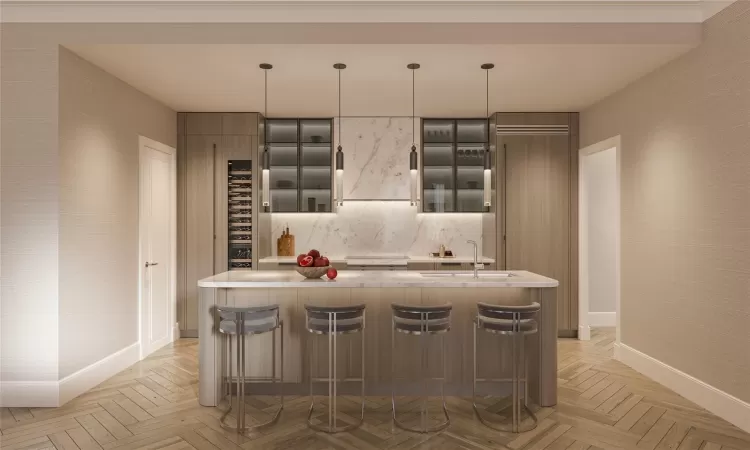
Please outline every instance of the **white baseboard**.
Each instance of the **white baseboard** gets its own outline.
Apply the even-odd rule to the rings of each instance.
[[[180,328],[179,323],[175,323],[173,327],[172,335],[173,337],[173,341],[176,340],[180,339],[181,335],[180,334]]]
[[[578,328],[578,339],[584,341],[589,341],[591,338],[591,331],[590,326],[586,326],[580,325]]]
[[[750,404],[739,399],[664,363],[623,344],[615,345],[615,358],[650,378],[676,392],[691,401],[749,433],[750,431]]]
[[[87,391],[139,361],[140,351],[140,347],[138,341],[60,380],[59,385],[59,407],[67,402]]]
[[[616,312],[589,312],[589,327],[616,327]]]
[[[59,383],[56,381],[5,381],[0,383],[0,407],[55,407],[59,405]]]

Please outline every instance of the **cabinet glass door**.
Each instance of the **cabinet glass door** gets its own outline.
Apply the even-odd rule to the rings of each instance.
[[[457,212],[482,212],[484,208],[483,203],[484,175],[484,156],[488,136],[487,132],[488,124],[486,120],[458,120],[456,126],[457,133],[456,154],[456,192]]]
[[[301,119],[300,124],[300,212],[332,212],[332,144],[331,140],[332,120],[315,120]]]
[[[427,212],[454,212],[455,167],[454,136],[454,120],[424,120],[423,125],[423,161],[422,184],[423,190],[422,194],[423,210]]]
[[[298,182],[298,145],[297,120],[267,120],[267,142],[270,154],[270,196],[272,212],[298,212],[298,198],[297,194]]]

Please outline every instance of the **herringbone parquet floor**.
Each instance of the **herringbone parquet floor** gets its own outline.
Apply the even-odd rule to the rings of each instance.
[[[393,428],[390,417],[390,398],[368,398],[365,424],[358,430],[333,436],[312,431],[305,424],[308,401],[303,397],[289,398],[279,423],[250,437],[241,437],[221,429],[218,420],[221,413],[215,408],[200,407],[197,403],[197,341],[184,339],[162,350],[60,408],[20,408],[0,409],[0,446],[3,450],[20,449],[217,449],[466,449],[573,450],[617,449],[640,450],[750,450],[750,436],[659,385],[612,359],[613,330],[595,330],[592,341],[561,340],[559,344],[559,406],[540,411],[540,424],[536,430],[518,435],[496,432],[483,427],[473,418],[470,400],[450,398],[451,427],[438,434],[420,435]],[[257,418],[273,409],[272,398],[248,398],[248,407]],[[354,420],[349,416],[344,416],[343,421]]]

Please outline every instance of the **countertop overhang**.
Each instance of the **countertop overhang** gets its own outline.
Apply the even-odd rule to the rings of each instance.
[[[454,288],[469,287],[492,288],[553,288],[559,285],[559,281],[527,271],[504,271],[512,276],[504,278],[494,278],[485,273],[481,278],[476,279],[471,276],[471,272],[462,272],[462,276],[426,276],[422,274],[446,274],[439,271],[429,272],[407,271],[356,271],[340,270],[335,280],[329,280],[325,277],[318,279],[306,279],[295,271],[286,270],[266,271],[228,271],[200,280],[197,286],[205,288],[403,288],[407,287],[420,288]]]

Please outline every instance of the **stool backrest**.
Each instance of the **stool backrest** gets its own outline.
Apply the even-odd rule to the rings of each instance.
[[[327,333],[332,332],[339,333],[361,331],[364,327],[365,304],[361,304],[340,306],[324,306],[305,304],[307,326],[308,330],[317,333]]]
[[[533,303],[525,305],[501,305],[479,302],[477,305],[478,319],[480,322],[498,320],[521,321],[526,321],[533,320],[535,316],[540,309],[539,303]]]
[[[449,331],[451,323],[450,323],[452,308],[451,304],[423,306],[425,305],[407,305],[392,303],[393,324],[396,330],[412,333],[433,333]]]
[[[254,321],[271,319],[273,318],[278,326],[279,318],[279,307],[278,303],[273,305],[269,305],[249,307],[217,306],[216,308],[222,321],[228,320],[233,321],[244,320],[240,317],[243,317],[245,321]]]

